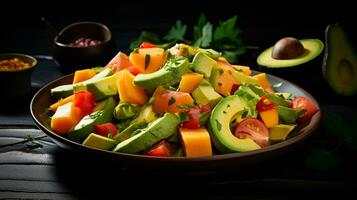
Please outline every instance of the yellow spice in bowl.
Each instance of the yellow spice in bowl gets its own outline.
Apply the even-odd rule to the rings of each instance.
[[[2,60],[0,62],[0,71],[4,72],[9,71],[17,71],[26,69],[31,67],[31,65],[30,64],[23,61],[17,58],[12,58],[14,59]]]

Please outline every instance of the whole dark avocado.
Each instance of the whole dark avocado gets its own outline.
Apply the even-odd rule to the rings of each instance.
[[[325,37],[326,48],[324,57],[323,62],[323,73],[325,78],[333,90],[338,94],[346,96],[352,96],[357,94],[357,56],[356,52],[353,47],[352,44],[344,30],[341,25],[335,24],[331,24],[326,28]]]

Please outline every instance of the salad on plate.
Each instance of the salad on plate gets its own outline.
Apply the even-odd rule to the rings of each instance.
[[[141,154],[149,156],[182,156],[186,157],[209,156],[220,154],[251,151],[263,148],[288,139],[293,131],[298,126],[308,123],[312,116],[317,112],[317,108],[306,98],[301,96],[295,96],[287,90],[283,93],[275,92],[266,73],[255,73],[247,66],[231,64],[218,52],[212,49],[195,48],[185,44],[177,44],[167,50],[147,42],[143,42],[140,47],[131,52],[129,56],[120,52],[104,67],[99,67],[75,71],[72,84],[62,85],[51,89],[51,93],[54,103],[49,107],[51,129],[57,134],[88,147],[123,153],[136,154]]]

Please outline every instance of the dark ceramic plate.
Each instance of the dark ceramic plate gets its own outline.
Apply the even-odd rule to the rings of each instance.
[[[48,84],[38,91],[33,98],[30,107],[32,117],[39,128],[45,133],[56,143],[63,148],[79,152],[83,152],[86,156],[104,157],[116,162],[125,167],[138,169],[143,168],[147,170],[157,170],[161,172],[176,173],[196,173],[219,172],[233,170],[241,167],[259,163],[263,161],[285,153],[290,149],[311,135],[318,125],[321,117],[320,111],[316,113],[308,124],[300,125],[290,136],[287,140],[258,150],[242,153],[234,153],[218,155],[207,157],[188,158],[182,157],[150,157],[142,155],[119,153],[101,150],[83,146],[57,134],[51,130],[48,111],[49,105],[55,101],[51,99],[50,93],[50,89],[60,85],[71,83],[73,78],[73,74],[58,79]],[[283,83],[276,90],[280,92],[290,92],[297,96],[302,96],[306,97],[320,110],[318,102],[306,91],[290,82],[272,75],[268,75],[272,84],[276,84]]]

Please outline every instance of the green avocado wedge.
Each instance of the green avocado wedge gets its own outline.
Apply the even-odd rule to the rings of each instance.
[[[159,86],[172,86],[180,82],[181,78],[182,75],[190,70],[191,66],[187,58],[183,57],[182,58],[174,60],[170,60],[159,70],[155,72],[148,74],[141,74],[137,75],[134,79],[134,84],[150,91],[155,89]]]
[[[275,59],[272,57],[272,53],[273,47],[271,47],[267,49],[260,54],[257,59],[257,63],[262,66],[265,66],[271,68],[279,68],[290,67],[303,64],[313,59],[323,52],[324,46],[323,42],[318,39],[301,39],[303,40],[299,40],[303,46],[305,50],[305,52],[301,55],[295,58],[291,59]]]
[[[357,94],[357,54],[355,50],[352,46],[352,43],[347,36],[344,30],[341,26],[336,24],[332,24],[327,27],[325,35],[326,48],[324,57],[323,68],[323,73],[325,78],[333,90],[337,93],[341,95],[348,96],[352,96]]]
[[[177,126],[179,125],[180,121],[179,117],[174,114],[170,113],[166,113],[164,116],[156,120],[140,131],[140,132],[118,144],[114,149],[115,152],[132,153],[137,153],[146,149],[150,147],[161,140],[168,138],[173,135],[177,132]]]
[[[243,99],[236,95],[232,95],[222,99],[216,106],[212,111],[209,121],[209,128],[213,143],[216,148],[222,152],[226,153],[235,152],[243,152],[255,150],[262,148],[252,140],[248,138],[240,139],[234,136],[230,129],[230,125],[232,121],[237,115],[242,114],[247,110],[247,105]]]
[[[113,116],[112,115],[114,108],[116,104],[116,100],[111,96],[97,104],[96,107],[93,112],[89,115],[84,116],[80,122],[69,132],[68,136],[72,141],[81,142],[81,143],[87,138],[89,134],[94,132],[95,126],[96,125],[101,124],[112,121]]]

